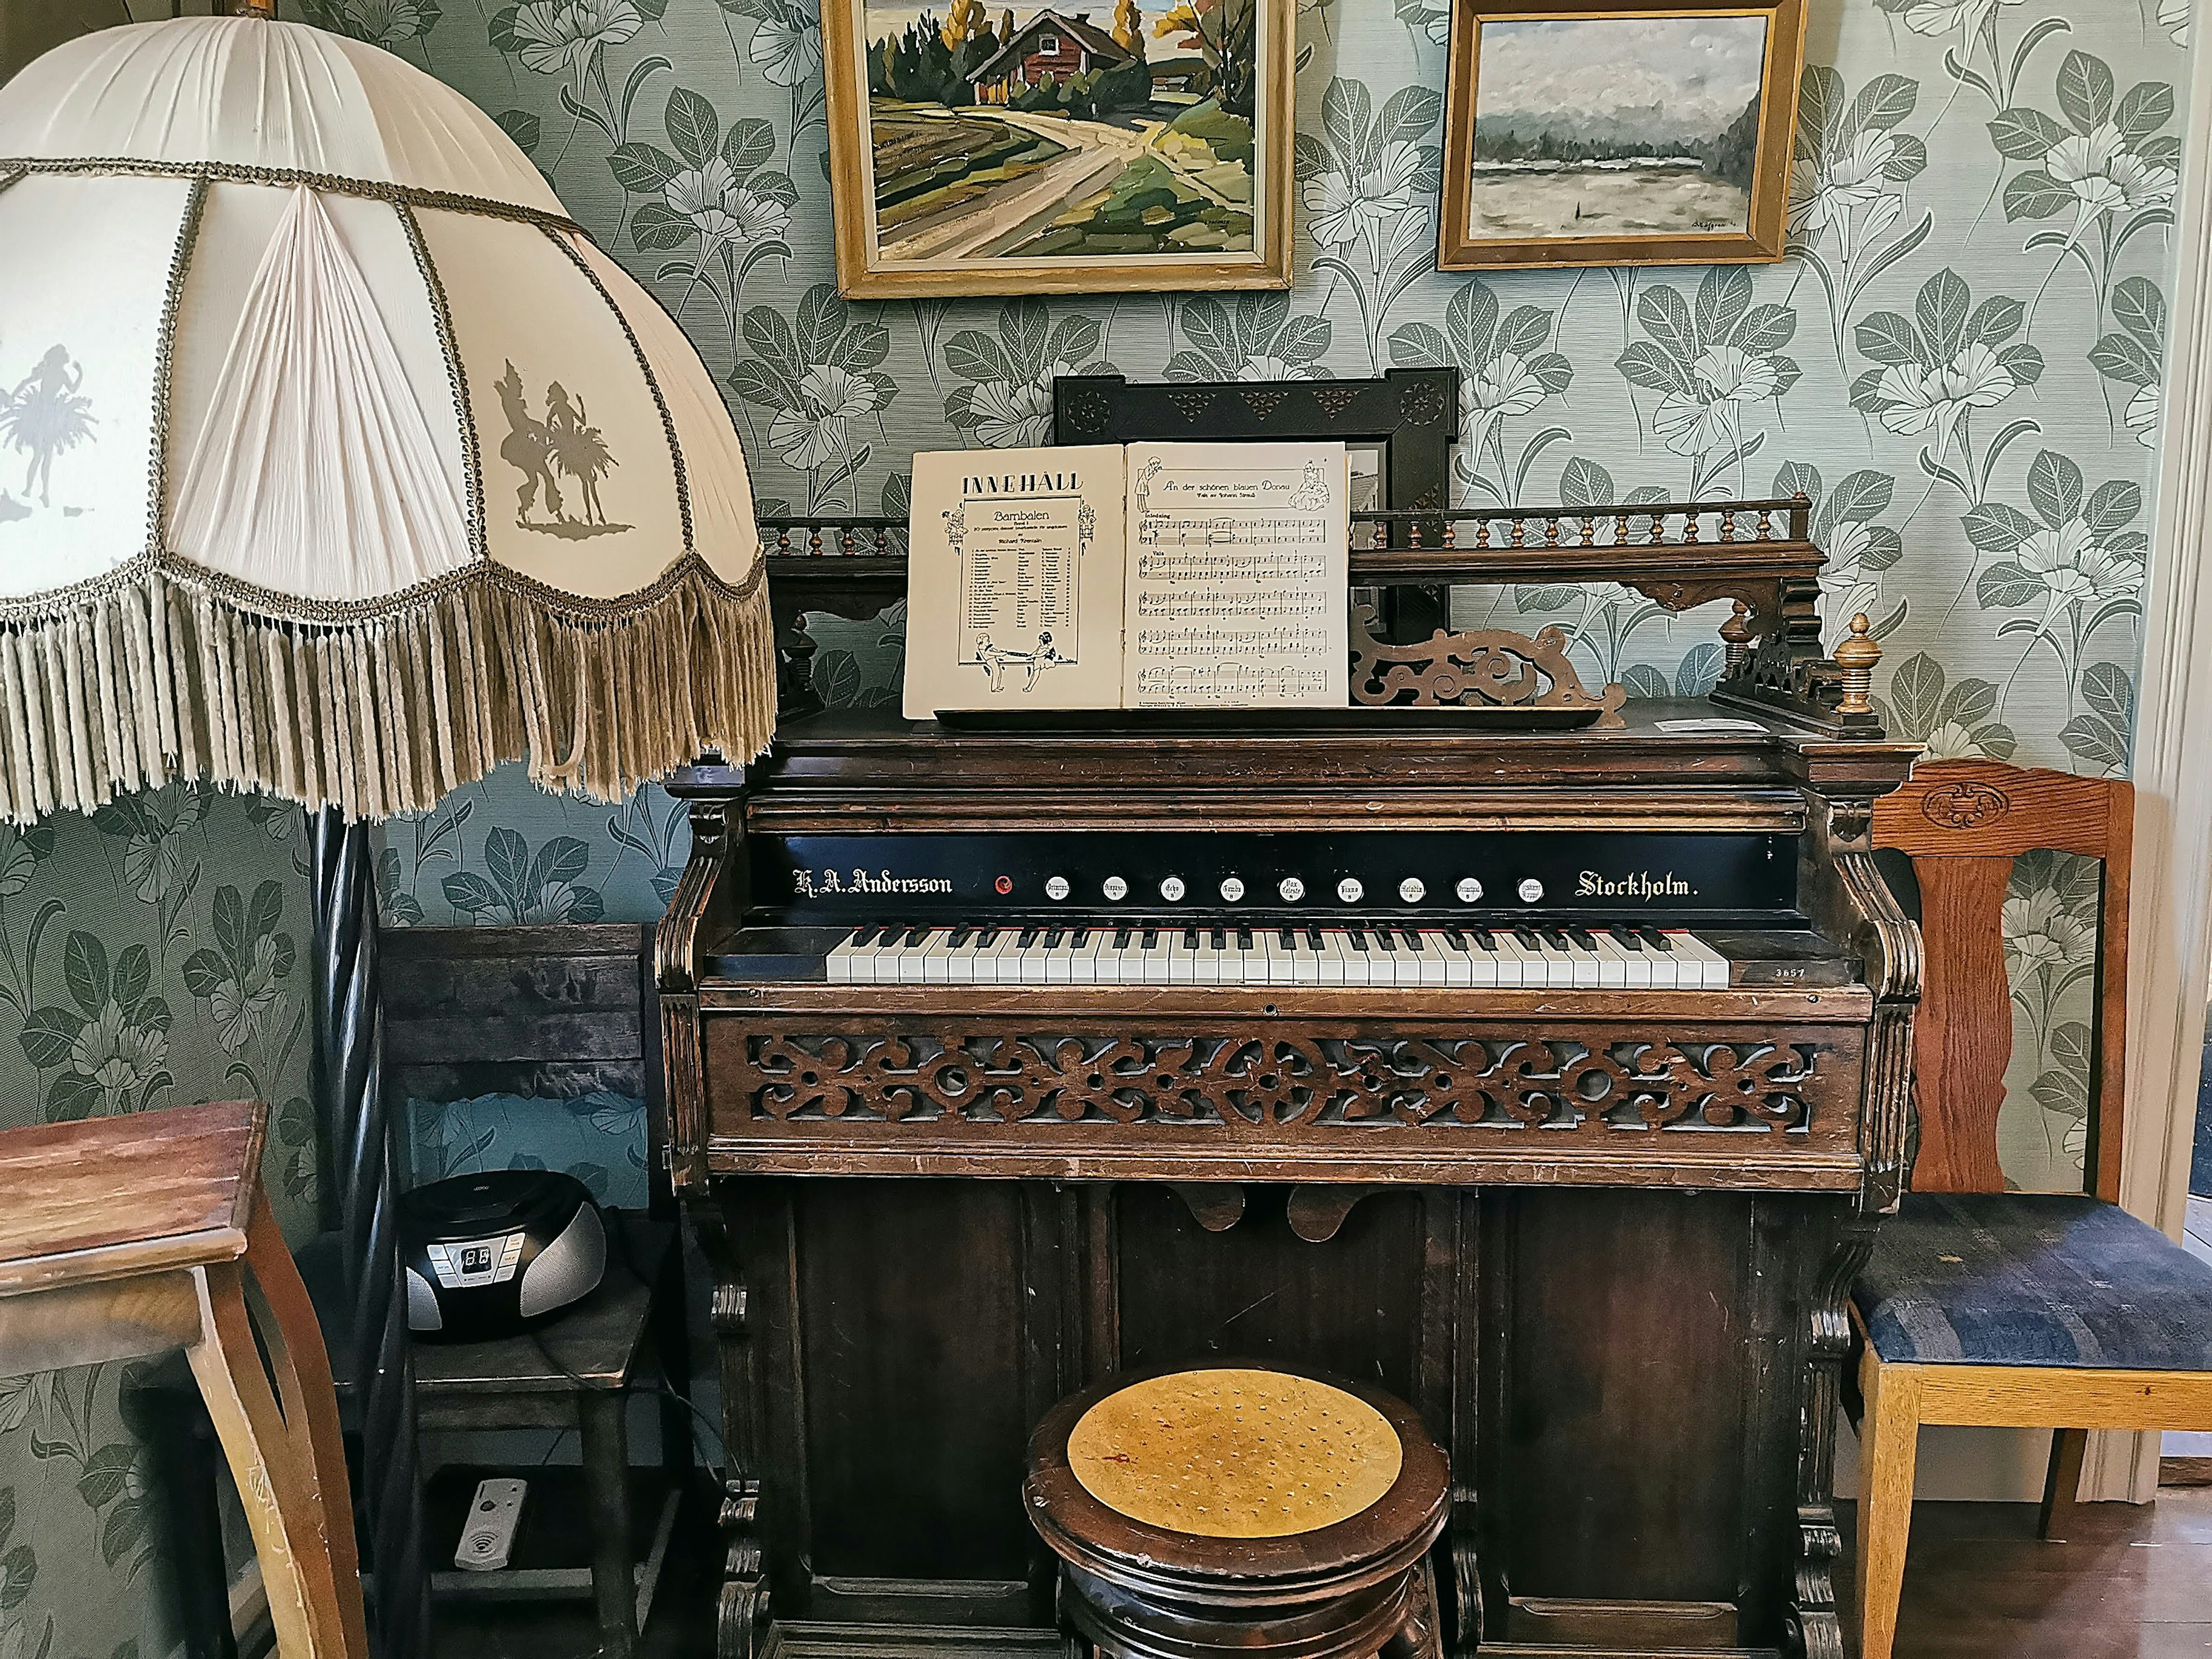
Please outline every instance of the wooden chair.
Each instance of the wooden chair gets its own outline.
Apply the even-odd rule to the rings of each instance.
[[[259,1103],[235,1102],[0,1132],[0,1374],[44,1370],[184,1351],[236,1480],[261,1565],[282,1659],[368,1659],[363,1607],[337,1414],[327,1358],[301,1281],[258,1182],[267,1114]],[[268,1314],[257,1321],[249,1311],[248,1274]],[[267,1348],[271,1382],[257,1342]]]
[[[1911,1506],[1917,1429],[1925,1423],[2055,1430],[2042,1518],[2045,1536],[2063,1536],[2089,1429],[2212,1429],[2212,1268],[2118,1207],[2131,786],[1978,761],[1924,764],[1873,810],[1874,843],[1910,854],[1920,890],[1925,986],[1914,1037],[1919,1152],[1899,1214],[1881,1224],[1870,1263],[1854,1288],[1852,1316],[1863,1346],[1859,1572],[1863,1659],[1888,1659],[1894,1637]],[[2078,854],[2102,860],[2102,911],[2095,966],[2086,1194],[2006,1193],[1997,1159],[1996,1127],[2014,1032],[2002,913],[2015,857],[2040,848]]]
[[[458,1519],[433,1504],[432,1589],[440,1597],[592,1597],[606,1659],[627,1659],[653,1607],[693,1449],[687,1408],[664,1399],[661,1418],[664,1472],[642,1529],[634,1525],[627,1407],[630,1392],[661,1379],[689,1393],[682,1254],[665,1168],[650,927],[639,924],[567,924],[543,927],[392,927],[382,936],[384,1082],[392,1113],[411,1131],[416,1101],[432,1117],[473,1097],[507,1095],[552,1115],[562,1102],[603,1091],[646,1102],[647,1205],[644,1212],[611,1211],[611,1261],[600,1287],[531,1334],[488,1342],[418,1341],[412,1352],[419,1431],[576,1429],[592,1557],[589,1566],[523,1565],[547,1498],[526,1505],[517,1565],[496,1573],[451,1571]],[[166,1372],[143,1379],[137,1392],[171,1454],[158,1496],[170,1539],[188,1545],[216,1511],[213,1477],[187,1457],[200,1406],[187,1381]],[[179,1549],[189,1646],[205,1654],[231,1650],[227,1584],[218,1537],[212,1550]],[[354,1337],[335,1234],[303,1245],[298,1258],[329,1354],[349,1379]],[[350,1410],[350,1382],[338,1398]]]
[[[1112,1381],[1059,1403],[1032,1436],[1024,1499],[1032,1526],[1061,1562],[1061,1613],[1078,1652],[1091,1643],[1106,1659],[1443,1659],[1432,1583],[1424,1558],[1446,1523],[1449,1481],[1447,1462],[1410,1407],[1377,1391],[1268,1367],[1231,1366]]]

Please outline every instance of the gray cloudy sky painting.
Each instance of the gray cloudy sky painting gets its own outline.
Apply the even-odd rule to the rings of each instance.
[[[1495,21],[1482,24],[1477,74],[1479,119],[1508,118],[1524,127],[1540,124],[1571,132],[1579,116],[1607,128],[1657,125],[1672,133],[1719,132],[1739,116],[1760,86],[1766,23],[1762,16],[1702,17]]]

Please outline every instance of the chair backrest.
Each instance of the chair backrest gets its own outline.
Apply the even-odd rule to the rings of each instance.
[[[1875,802],[1873,844],[1910,854],[1920,890],[1925,971],[1914,1041],[1915,1091],[1921,1135],[1911,1185],[1916,1191],[1982,1192],[2003,1190],[1996,1133],[2014,1033],[2002,910],[2016,856],[2048,849],[2097,858],[2103,865],[2091,1030],[2087,1185],[2101,1200],[2118,1202],[2121,1147],[2125,968],[2133,797],[2131,784],[1981,761],[1946,761],[1920,764],[1904,787]]]
[[[569,1101],[600,1091],[645,1102],[647,1180],[652,1212],[665,1215],[674,1208],[663,1159],[665,1121],[649,924],[592,924],[521,927],[388,927],[380,935],[386,1092],[395,1113],[405,1115],[410,1099],[443,1103],[498,1094],[540,1102]]]

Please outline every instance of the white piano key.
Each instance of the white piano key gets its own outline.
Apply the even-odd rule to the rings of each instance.
[[[1526,954],[1510,932],[1494,930],[1491,936],[1490,951],[1497,975],[1495,982],[1500,988],[1520,988],[1531,982]]]
[[[1457,941],[1441,933],[1435,936],[1443,967],[1444,985],[1456,988],[1472,988],[1476,982],[1477,960],[1471,943],[1463,933]]]
[[[1317,953],[1317,983],[1340,987],[1346,982],[1346,945],[1343,933],[1340,930],[1328,929],[1322,933],[1322,945]]]
[[[1440,933],[1420,930],[1413,933],[1412,952],[1413,964],[1416,969],[1416,982],[1423,987],[1441,988],[1447,983],[1443,945]],[[1401,929],[1400,935],[1401,945],[1406,942],[1406,930]]]
[[[1638,930],[1650,962],[1653,988],[1680,988],[1694,981],[1686,981],[1683,976],[1686,962],[1682,955],[1672,948],[1671,942],[1656,930],[1643,928]]]
[[[1601,944],[1607,947],[1620,960],[1622,972],[1621,983],[1624,988],[1638,989],[1650,988],[1653,982],[1652,952],[1646,947],[1631,944],[1620,937],[1609,933],[1600,935]]]
[[[1072,977],[1073,933],[1060,929],[1048,929],[1039,939],[1038,947],[1044,966],[1044,977],[1047,983],[1063,984],[1070,982]]]
[[[830,983],[855,983],[868,982],[857,977],[860,958],[866,947],[857,941],[866,939],[872,940],[873,929],[856,929],[830,951],[825,959],[825,974]]]
[[[1604,930],[1593,928],[1589,932],[1598,964],[1598,985],[1600,988],[1626,988],[1628,982],[1628,971],[1623,950]]]
[[[1073,933],[1066,939],[1067,975],[1069,982],[1078,984],[1094,984],[1097,982],[1097,966],[1101,935],[1095,930],[1078,930],[1081,936],[1079,941]]]
[[[951,981],[951,931],[948,927],[931,930],[920,950],[920,964],[922,981],[931,983],[945,983]]]
[[[1688,981],[1702,988],[1726,988],[1729,982],[1729,965],[1728,960],[1688,932],[1670,932],[1668,936],[1677,952],[1694,965],[1696,978]]]

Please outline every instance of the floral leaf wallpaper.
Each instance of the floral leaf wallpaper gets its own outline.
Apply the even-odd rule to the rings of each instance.
[[[799,0],[535,1],[505,11],[331,22],[398,50],[476,99],[527,148],[574,212],[680,319],[724,385],[763,502],[793,512],[902,511],[907,458],[915,448],[1036,444],[1048,438],[1055,376],[1109,370],[1142,379],[1308,379],[1451,363],[1463,377],[1455,489],[1468,503],[1648,501],[1692,495],[1806,493],[1824,546],[1830,635],[1863,609],[1887,650],[1876,690],[1891,726],[1944,756],[1976,754],[2104,774],[2125,766],[2171,270],[2188,15],[2182,0],[1813,0],[1793,167],[1789,258],[1771,266],[1437,274],[1433,266],[1447,16],[1437,0],[1300,0],[1297,283],[1291,293],[845,302],[833,288],[818,21]],[[651,789],[617,812],[539,795],[506,774],[386,834],[380,876],[391,920],[495,922],[652,916],[685,852],[681,813]],[[1674,617],[1620,588],[1462,590],[1460,615],[1562,624],[1587,671],[1646,695],[1705,690],[1719,668],[1711,614]],[[2002,1153],[2019,1184],[2066,1185],[2077,1164],[2082,1097],[2068,1091],[2060,1032],[2083,1016],[2085,986],[2017,943],[2019,1036]],[[835,702],[872,705],[896,696],[901,627],[896,610],[870,623],[815,618],[817,683]],[[2086,942],[2043,931],[2072,968]]]
[[[1887,651],[1877,690],[1892,726],[1933,750],[2111,773],[2125,766],[2166,313],[2188,17],[2184,0],[1814,0],[1793,167],[1790,256],[1776,266],[1439,275],[1433,267],[1446,12],[1431,0],[1302,0],[1298,12],[1300,276],[1291,293],[846,303],[833,286],[816,17],[783,0],[607,0],[588,8],[538,0],[484,21],[459,13],[380,37],[490,109],[529,149],[575,214],[677,313],[725,385],[763,502],[790,512],[902,510],[905,459],[916,447],[1035,444],[1048,437],[1054,376],[1112,370],[1139,378],[1307,379],[1451,363],[1463,376],[1456,491],[1468,503],[1646,501],[1695,495],[1805,492],[1826,549],[1829,632],[1865,610]],[[684,852],[681,816],[653,790],[617,814],[550,799],[502,775],[388,836],[380,873],[394,921],[650,916]],[[1647,695],[1705,690],[1719,666],[1709,615],[1672,617],[1624,589],[1462,591],[1460,614],[1560,623],[1588,671]],[[2083,985],[2064,976],[2017,998],[2020,1030],[2003,1156],[2021,1185],[2065,1185],[2077,1161],[2081,1099],[2056,1083],[2057,1031],[2081,1015]],[[866,705],[896,696],[901,618],[815,620],[817,682],[833,702]]]
[[[312,1230],[317,1159],[308,1096],[308,972],[300,951],[310,928],[301,814],[292,806],[175,785],[81,816],[60,815],[25,832],[0,825],[0,1127],[160,1108],[210,1099],[257,1097],[270,1101],[275,1117],[263,1176],[289,1234]],[[0,1659],[67,1659],[169,1651],[174,1641],[146,1455],[125,1415],[131,1365],[109,1365],[0,1379]]]
[[[1650,501],[1696,494],[1806,493],[1824,546],[1830,635],[1863,609],[1886,647],[1876,689],[1889,726],[1942,756],[1981,755],[2102,774],[2125,765],[2173,258],[2170,240],[2185,107],[2189,0],[1810,0],[1786,259],[1765,267],[1438,273],[1433,268],[1448,9],[1443,0],[1298,0],[1297,283],[1290,293],[847,303],[833,287],[820,31],[811,0],[290,0],[289,15],[389,47],[471,96],[536,161],[577,218],[678,316],[726,391],[767,510],[902,512],[913,450],[1042,442],[1057,374],[1115,371],[1137,379],[1319,379],[1449,362],[1462,373],[1458,495],[1469,503]],[[281,1102],[271,1181],[295,1214],[313,1187],[303,1016],[308,927],[291,809],[176,788],[0,838],[0,1064],[15,1068],[0,1122],[252,1092]],[[73,1659],[169,1647],[137,1467],[108,1370],[0,1382],[0,1659]],[[689,848],[680,807],[653,788],[617,808],[539,794],[513,768],[380,835],[379,888],[392,925],[652,919],[660,912]],[[2033,1188],[2079,1179],[2094,889],[2069,860],[2023,860],[2007,905],[2017,1033],[2001,1152],[2010,1180]],[[1589,672],[1648,696],[1709,688],[1719,665],[1710,611],[1673,617],[1623,589],[1464,590],[1462,614],[1559,622]],[[501,1102],[422,1149],[428,1165],[579,1161],[629,1180],[635,1118],[614,1101],[576,1103],[554,1146]],[[817,684],[854,706],[896,700],[903,621],[899,606],[869,622],[814,618]]]

